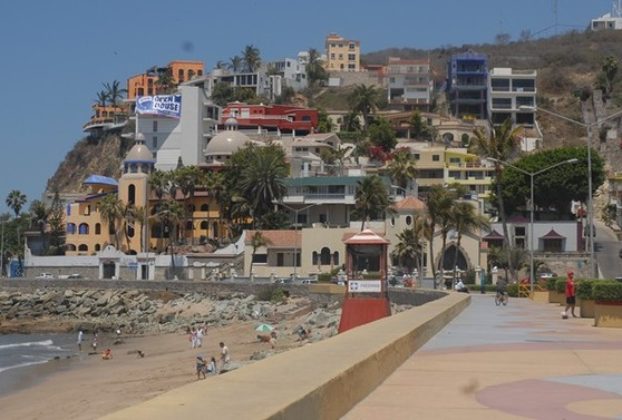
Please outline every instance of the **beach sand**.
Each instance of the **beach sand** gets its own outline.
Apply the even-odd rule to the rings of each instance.
[[[68,363],[70,368],[46,377],[31,387],[0,397],[0,405],[3,419],[92,419],[144,401],[176,387],[196,381],[195,359],[198,354],[219,359],[219,342],[223,340],[229,348],[232,362],[243,364],[253,363],[249,359],[253,353],[262,350],[271,351],[270,344],[257,342],[255,329],[257,322],[249,320],[222,327],[209,327],[201,349],[192,349],[186,333],[129,337],[123,337],[124,343],[112,346],[113,337],[100,339],[98,346],[100,352],[109,347],[113,353],[113,360],[102,360],[101,355],[86,355],[91,346],[84,346],[81,355]],[[281,330],[274,352],[284,351],[301,345],[291,333],[296,320],[289,320],[278,325]],[[145,358],[138,358],[134,350],[143,350]]]

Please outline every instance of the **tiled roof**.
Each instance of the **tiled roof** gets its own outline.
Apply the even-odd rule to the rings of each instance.
[[[369,229],[366,229],[362,231],[355,233],[351,235],[347,238],[345,238],[348,233],[344,234],[344,243],[349,245],[366,244],[387,244],[390,242],[378,234]]]
[[[551,229],[547,234],[539,238],[542,239],[565,239],[566,237],[557,233],[554,229]]]
[[[416,197],[412,196],[408,196],[394,204],[394,208],[397,210],[409,210],[422,211],[426,209],[426,204],[421,200]]]
[[[266,248],[299,248],[301,243],[301,232],[298,230],[264,230],[260,231],[254,230],[247,230],[245,238],[245,244],[250,245],[252,236],[257,232],[261,232],[262,236],[269,242]]]

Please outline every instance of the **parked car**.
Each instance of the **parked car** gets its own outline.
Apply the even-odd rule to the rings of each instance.
[[[557,273],[549,272],[543,272],[538,275],[540,279],[546,279],[558,277]]]
[[[52,279],[54,278],[53,274],[49,273],[46,273],[44,272],[36,276],[37,279]]]

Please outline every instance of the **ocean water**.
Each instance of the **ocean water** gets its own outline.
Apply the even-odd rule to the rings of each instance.
[[[0,395],[31,385],[45,375],[67,368],[70,360],[77,354],[77,335],[73,334],[11,334],[7,335],[0,335]]]

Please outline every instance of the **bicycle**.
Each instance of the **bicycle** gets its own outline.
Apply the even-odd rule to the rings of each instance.
[[[506,306],[508,302],[508,296],[507,292],[502,292],[498,291],[496,294],[495,298],[495,302],[496,306],[503,304],[503,306]]]

